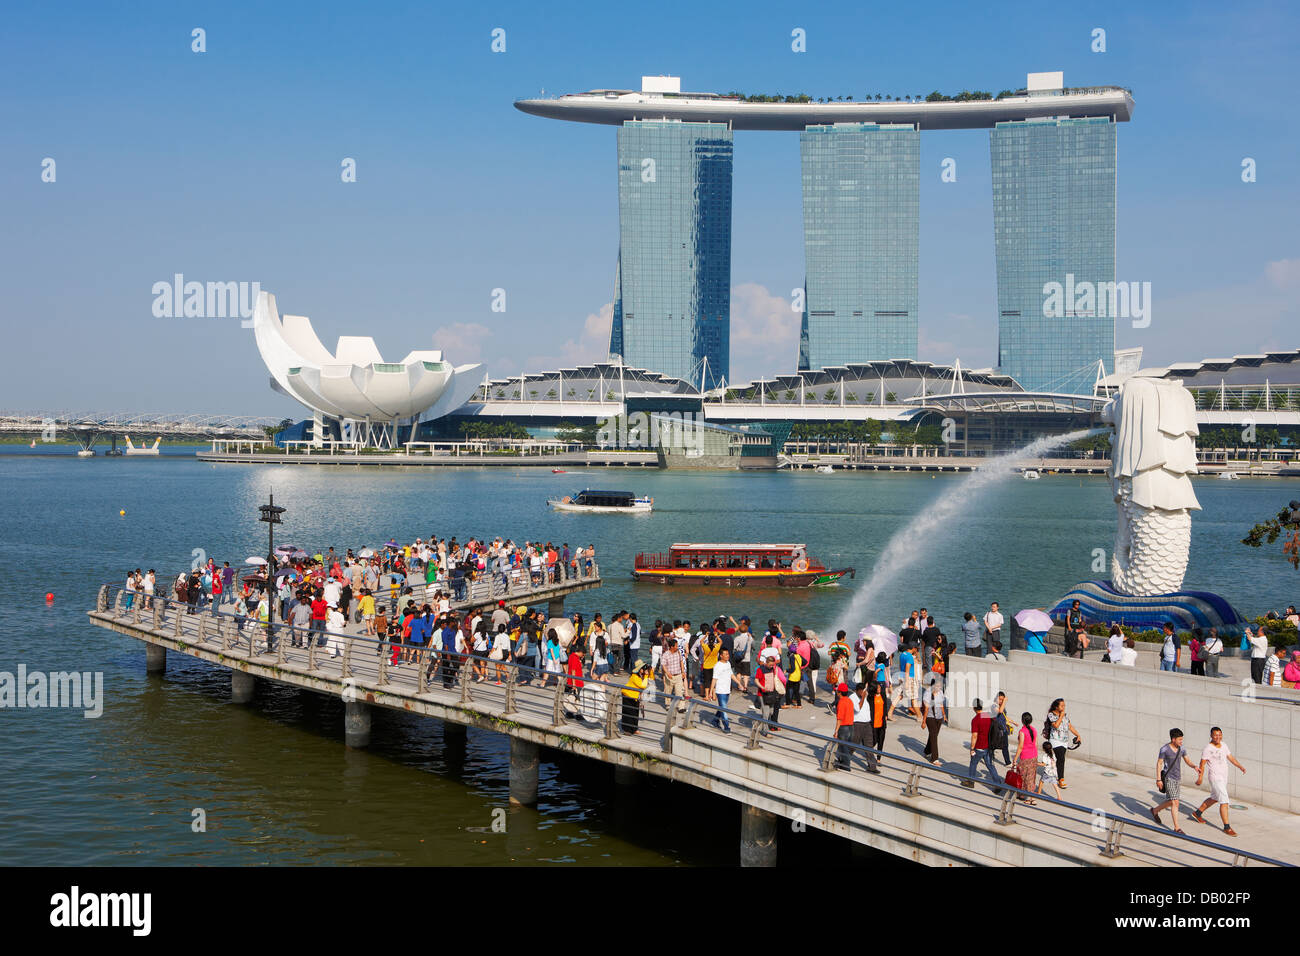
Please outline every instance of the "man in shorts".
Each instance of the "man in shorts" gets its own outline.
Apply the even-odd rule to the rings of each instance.
[[[1178,814],[1181,780],[1181,767],[1183,763],[1196,770],[1196,765],[1192,762],[1183,749],[1183,734],[1180,729],[1174,728],[1170,730],[1170,742],[1159,751],[1156,767],[1157,788],[1165,794],[1166,800],[1150,811],[1157,824],[1161,823],[1160,812],[1166,809],[1172,809],[1173,829],[1178,833],[1183,833],[1178,824]]]
[[[1198,768],[1197,786],[1200,786],[1207,769],[1211,795],[1193,814],[1193,819],[1201,823],[1208,823],[1201,814],[1218,802],[1225,835],[1237,836],[1229,823],[1229,799],[1227,785],[1229,763],[1245,774],[1245,768],[1237,760],[1223,741],[1223,731],[1218,727],[1212,727],[1210,742],[1202,752]]]

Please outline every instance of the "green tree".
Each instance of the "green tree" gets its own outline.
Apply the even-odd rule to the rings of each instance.
[[[1284,537],[1283,553],[1294,568],[1300,568],[1300,501],[1293,500],[1273,518],[1259,523],[1252,527],[1241,543],[1258,549],[1265,543],[1273,545],[1279,537]]]

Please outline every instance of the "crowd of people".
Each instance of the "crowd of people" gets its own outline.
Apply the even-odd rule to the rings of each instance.
[[[622,734],[637,734],[646,705],[683,708],[693,696],[710,704],[704,716],[726,734],[732,733],[732,695],[751,696],[764,735],[781,733],[781,711],[823,706],[835,717],[835,738],[858,746],[838,750],[836,765],[846,771],[859,761],[873,774],[886,757],[887,727],[898,715],[916,721],[925,733],[924,759],[939,766],[939,735],[949,723],[948,676],[956,647],[925,607],[908,614],[890,645],[878,649],[868,636],[851,640],[841,629],[829,643],[812,630],[771,619],[757,629],[748,616],[723,615],[695,626],[688,620],[640,621],[632,611],[548,620],[539,609],[499,601],[463,608],[472,581],[494,574],[506,585],[525,576],[534,585],[591,574],[596,549],[504,540],[431,539],[401,546],[392,541],[377,552],[288,552],[263,569],[241,574],[212,560],[176,577],[174,592],[190,614],[232,603],[241,623],[251,618],[264,629],[266,647],[274,650],[278,621],[292,625],[290,640],[296,646],[312,641],[334,656],[340,655],[350,616],[392,668],[406,667],[449,688],[459,678],[503,684],[513,663],[519,684],[563,685],[576,714],[603,719],[609,694],[620,696],[619,721]],[[1003,692],[989,703],[973,700],[966,787],[975,787],[982,767],[994,792],[1011,785],[1025,802],[1067,789],[1066,755],[1083,743],[1061,699],[1054,699],[1040,725],[1029,711],[1015,717]],[[1177,728],[1157,761],[1158,785],[1167,798],[1151,814],[1172,808],[1176,830],[1182,764],[1197,768],[1197,784],[1208,769],[1212,793],[1192,819],[1218,802],[1226,835],[1236,835],[1227,822],[1226,766],[1241,768],[1216,727],[1198,765],[1189,763]],[[996,602],[979,618],[967,611],[960,626],[963,654],[1002,660],[1004,619]],[[1300,684],[1300,651],[1287,663],[1280,647],[1251,672],[1265,682]],[[1215,630],[1192,636],[1192,672],[1215,675],[1222,641]],[[127,608],[138,599],[151,608],[156,591],[156,573],[137,570],[127,574]],[[1133,664],[1133,642],[1116,626],[1107,639],[1107,657],[1115,663]],[[1172,642],[1172,670],[1181,663],[1181,648],[1172,624],[1168,624],[1162,663]],[[1078,657],[1088,641],[1073,615],[1066,623]],[[999,754],[1008,773],[1000,774],[994,763]],[[1252,651],[1262,637],[1248,634]]]

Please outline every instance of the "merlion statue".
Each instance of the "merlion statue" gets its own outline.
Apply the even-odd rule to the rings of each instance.
[[[1194,437],[1198,434],[1193,397],[1178,381],[1143,376],[1139,373],[1127,379],[1102,411],[1102,420],[1113,426],[1111,480],[1118,511],[1118,525],[1111,565],[1111,583],[1118,593],[1137,596],[1167,594],[1181,590],[1189,556],[1192,510],[1201,510],[1189,476],[1197,472]]]

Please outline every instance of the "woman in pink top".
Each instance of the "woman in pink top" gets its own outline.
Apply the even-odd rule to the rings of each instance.
[[[1037,758],[1038,740],[1037,731],[1033,726],[1033,719],[1031,713],[1025,712],[1021,716],[1022,724],[1019,734],[1016,762],[1016,769],[1021,778],[1021,789],[1029,790],[1037,776]],[[1020,795],[1016,799],[1035,804],[1033,799]]]

